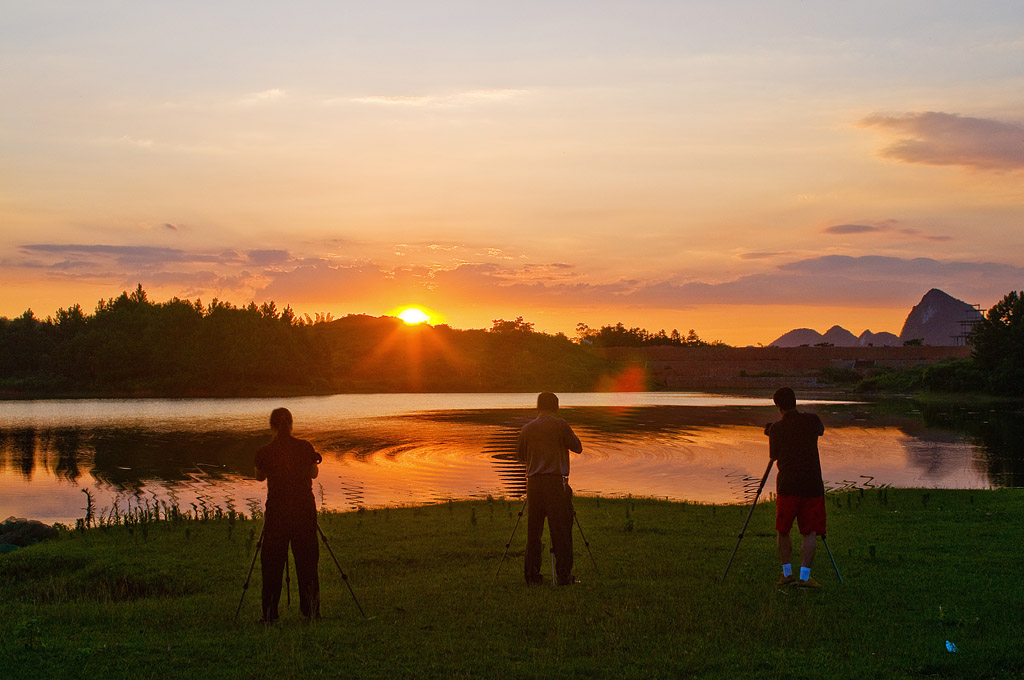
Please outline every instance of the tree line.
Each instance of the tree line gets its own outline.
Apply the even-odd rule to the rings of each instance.
[[[135,290],[99,302],[91,314],[76,304],[43,320],[29,310],[14,319],[0,317],[0,391],[7,396],[260,396],[349,392],[442,391],[588,390],[617,366],[562,334],[542,334],[521,317],[510,321],[495,319],[490,329],[459,330],[443,325],[410,326],[396,318],[352,314],[336,320],[328,314],[298,316],[289,306],[279,310],[273,302],[240,307],[214,299],[210,304],[176,298],[163,302],[153,302],[140,284]]]

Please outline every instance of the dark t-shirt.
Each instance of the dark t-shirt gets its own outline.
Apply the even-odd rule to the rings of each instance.
[[[817,415],[794,410],[785,412],[781,420],[771,425],[768,431],[771,458],[777,460],[777,494],[788,495],[810,497],[819,496],[824,494],[817,440],[824,432],[823,424]]]
[[[539,416],[525,425],[518,436],[517,447],[517,458],[527,465],[527,477],[539,474],[549,474],[567,476],[569,472],[569,451],[582,453],[582,444],[569,425],[563,420],[546,414]]]
[[[322,463],[322,458],[308,441],[289,436],[276,438],[258,450],[255,459],[255,466],[267,475],[267,513],[315,509],[315,501],[312,491],[311,465]]]

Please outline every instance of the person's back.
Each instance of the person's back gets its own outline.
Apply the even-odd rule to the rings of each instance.
[[[549,413],[543,413],[523,426],[517,444],[517,457],[526,464],[528,477],[540,474],[567,476],[569,472],[569,450],[578,453],[582,451],[582,444],[573,432],[567,422]]]
[[[267,476],[267,512],[273,514],[280,512],[297,512],[308,509],[315,511],[315,500],[312,490],[312,478],[310,474],[310,464],[322,460],[310,443],[287,434],[282,434],[258,450],[254,464]]]
[[[824,432],[824,425],[816,414],[798,412],[795,408],[784,413],[782,419],[771,426],[769,433],[770,457],[777,460],[778,469],[777,484],[777,493],[808,497],[824,494],[817,441]]]

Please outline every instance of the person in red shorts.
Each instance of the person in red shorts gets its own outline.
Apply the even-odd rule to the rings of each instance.
[[[816,414],[797,411],[795,393],[790,387],[783,387],[774,392],[773,399],[782,416],[781,420],[766,426],[765,431],[769,438],[770,458],[776,462],[777,470],[776,530],[782,570],[778,585],[794,585],[805,588],[821,588],[820,584],[809,576],[816,549],[816,538],[826,534],[826,517],[823,485],[817,441],[824,432],[824,425]],[[799,576],[795,577],[792,570],[792,546],[790,532],[795,519],[802,537],[800,554],[801,562]]]

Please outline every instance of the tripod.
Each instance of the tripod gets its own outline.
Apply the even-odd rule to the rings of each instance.
[[[316,523],[317,531],[348,589],[360,613],[364,618],[368,618],[361,606],[349,582],[348,576],[341,566],[320,525]],[[260,553],[263,544],[265,529],[265,524],[259,536],[246,578],[243,584],[243,590],[233,620],[236,621],[247,592],[256,561]],[[288,604],[290,604],[290,573],[287,579],[288,585],[287,590]],[[288,562],[286,555],[286,571]]]
[[[596,561],[591,550],[589,542],[586,537],[570,497],[568,500],[570,513],[572,513],[573,519],[579,531],[588,553],[598,575],[600,574]],[[527,501],[525,498],[523,504],[518,513],[516,521],[508,540],[505,545],[505,549],[495,573],[495,579],[499,574],[506,557],[510,546],[524,512],[527,506]],[[552,574],[555,570],[552,566]]]

